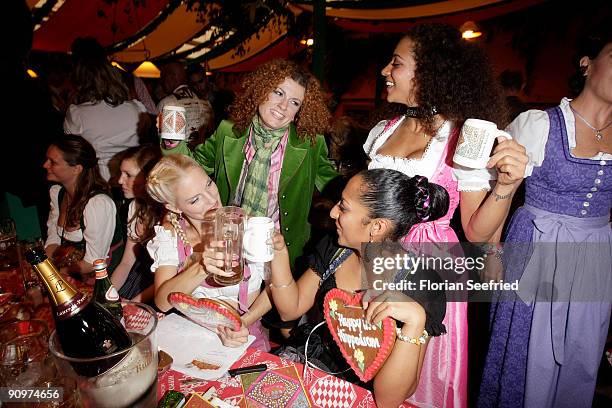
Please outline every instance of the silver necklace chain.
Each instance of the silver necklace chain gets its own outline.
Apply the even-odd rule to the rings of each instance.
[[[596,139],[599,141],[601,140],[603,136],[602,131],[606,129],[612,125],[612,121],[611,121],[606,125],[602,128],[598,129],[592,125],[576,110],[570,105],[570,109],[590,128],[595,132]]]

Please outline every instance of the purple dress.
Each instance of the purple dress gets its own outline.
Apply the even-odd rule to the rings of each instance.
[[[612,161],[574,158],[570,154],[567,131],[561,109],[557,107],[547,110],[551,124],[543,162],[526,181],[526,204],[516,211],[511,221],[505,243],[504,261],[506,282],[520,279],[519,294],[502,293],[491,309],[491,337],[478,400],[478,407],[591,407],[597,373],[605,343],[610,318],[612,285],[612,232],[609,221],[612,204]]]

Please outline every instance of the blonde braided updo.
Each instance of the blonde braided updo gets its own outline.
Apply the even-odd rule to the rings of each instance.
[[[192,168],[200,168],[199,164],[190,157],[180,154],[170,154],[160,159],[150,172],[147,178],[146,188],[149,195],[156,201],[163,204],[169,204],[176,207],[176,201],[175,188],[181,178],[185,176],[186,171]],[[178,235],[185,245],[190,245],[185,232],[181,226],[179,220],[180,215],[174,212],[170,212],[167,217]]]
[[[180,224],[179,220],[180,216],[173,212],[169,212],[168,217],[170,222],[174,228],[177,234],[180,238],[185,246],[191,246],[191,244],[188,239],[185,232]]]

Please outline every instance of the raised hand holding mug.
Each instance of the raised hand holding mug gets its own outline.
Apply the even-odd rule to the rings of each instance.
[[[160,116],[159,126],[160,136],[163,140],[166,148],[176,147],[180,141],[185,140],[187,136],[186,127],[187,127],[186,120],[186,111],[184,107],[178,106],[164,106]]]
[[[468,168],[481,169],[485,168],[489,160],[494,142],[498,136],[502,136],[508,139],[512,139],[511,135],[504,131],[498,129],[495,123],[479,119],[474,119],[470,118],[465,121],[457,145],[453,159],[454,163]]]

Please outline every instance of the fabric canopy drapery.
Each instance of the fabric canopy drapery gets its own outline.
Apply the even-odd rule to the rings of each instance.
[[[273,15],[246,25],[240,31],[226,30],[219,34],[217,28],[194,10],[188,10],[188,0],[25,0],[34,13],[36,25],[32,50],[55,52],[69,52],[71,43],[78,37],[93,36],[110,52],[112,60],[134,66],[147,59],[155,63],[175,59],[196,62],[205,61],[210,69],[238,71],[271,57],[289,57],[304,48],[293,38],[288,38],[289,27],[285,16]],[[478,21],[509,13],[544,2],[544,0],[448,0],[440,1],[326,0],[328,22],[345,30],[368,33],[379,32],[403,32],[417,21],[442,21],[459,26],[468,20]],[[294,16],[312,11],[313,0],[296,0],[288,3],[286,10]],[[247,11],[255,6],[267,11],[267,0],[245,0],[240,3]],[[222,9],[230,6],[222,1],[204,1],[200,4],[211,4]]]
[[[125,39],[141,30],[168,5],[169,0],[146,0],[146,6],[135,6],[133,0],[117,0],[117,3],[111,4],[101,0],[96,1],[90,0],[65,0],[61,6],[50,17],[47,21],[42,21],[40,27],[34,31],[32,49],[53,52],[68,52],[73,41],[78,37],[90,36],[96,38],[104,47]]]

